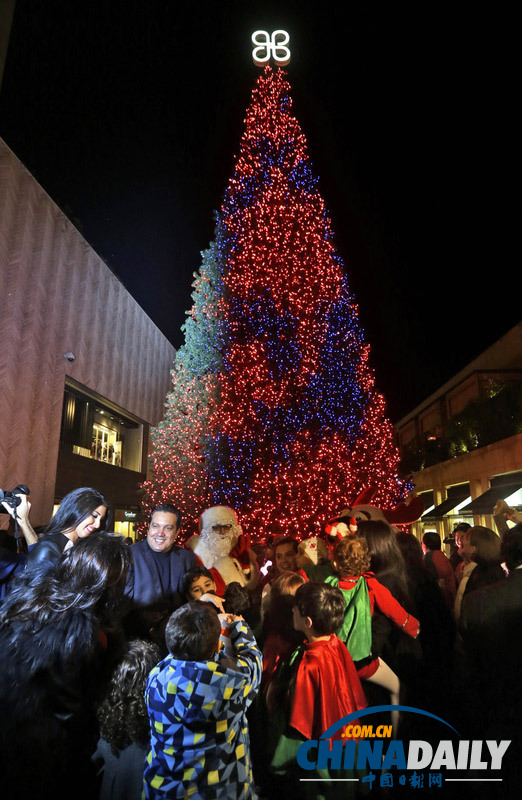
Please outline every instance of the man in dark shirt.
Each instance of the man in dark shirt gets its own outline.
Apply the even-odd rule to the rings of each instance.
[[[133,610],[129,614],[133,631],[142,635],[148,634],[155,641],[171,613],[182,604],[181,592],[183,577],[196,563],[194,552],[174,544],[180,532],[181,512],[172,505],[163,504],[153,508],[146,539],[131,546],[133,558],[133,574],[127,584],[126,593],[132,603]]]
[[[457,574],[457,570],[464,560],[463,551],[463,541],[466,533],[472,526],[468,523],[459,523],[454,529],[453,533],[454,537],[454,541],[449,558],[450,563],[455,573]],[[444,543],[449,543],[445,538]]]
[[[434,531],[426,531],[422,538],[422,547],[424,555],[424,564],[429,571],[435,576],[449,609],[452,610],[454,605],[456,594],[456,585],[454,572],[449,560],[441,550],[441,539],[438,533]]]
[[[127,588],[127,593],[135,606],[148,606],[163,600],[179,600],[184,574],[195,565],[195,557],[192,552],[175,544],[180,531],[181,513],[173,506],[164,504],[156,507],[152,512],[146,539],[135,544],[131,548],[134,566],[134,573]]]

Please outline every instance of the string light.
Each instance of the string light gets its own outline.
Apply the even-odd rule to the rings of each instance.
[[[174,499],[193,521],[209,503],[232,505],[254,540],[278,530],[302,536],[318,533],[323,524],[369,485],[377,488],[376,503],[392,507],[410,489],[397,476],[399,457],[382,395],[375,391],[373,372],[369,364],[370,350],[359,321],[357,304],[350,293],[342,261],[335,247],[330,221],[309,163],[305,138],[291,110],[290,88],[284,72],[267,66],[259,77],[246,113],[239,151],[219,215],[211,259],[203,264],[195,283],[194,304],[185,327],[186,343],[178,353],[173,389],[168,398],[165,420],[154,433],[153,478],[146,495]]]
[[[166,399],[164,420],[151,431],[153,447],[150,457],[151,479],[143,484],[142,520],[139,529],[143,535],[152,508],[159,503],[173,503],[182,513],[184,531],[194,533],[200,513],[211,502],[205,463],[211,444],[209,440],[209,420],[217,401],[218,385],[217,375],[223,367],[222,356],[223,318],[220,305],[223,289],[219,247],[216,240],[202,254],[202,262],[199,272],[194,274],[192,299],[193,304],[182,329],[185,335],[185,344],[177,351],[175,366],[172,372],[172,388]]]
[[[223,308],[229,336],[223,355],[224,368],[219,377],[220,401],[211,420],[213,438],[223,456],[208,467],[213,502],[230,504],[238,510],[254,538],[274,531],[313,532],[369,484],[378,488],[377,501],[390,506],[405,495],[405,488],[397,478],[398,456],[383,399],[374,389],[374,376],[369,364],[369,351],[358,318],[358,308],[350,294],[341,260],[335,249],[330,222],[309,163],[305,138],[291,110],[290,87],[283,71],[266,67],[253,92],[233,176],[228,185],[221,211],[225,294]]]

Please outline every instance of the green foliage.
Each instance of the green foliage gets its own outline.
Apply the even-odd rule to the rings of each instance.
[[[469,403],[460,413],[452,417],[446,424],[442,440],[421,443],[417,441],[404,448],[401,457],[401,475],[409,474],[504,439],[522,432],[522,382],[506,385],[497,381],[490,389],[487,395]]]
[[[199,377],[220,372],[223,364],[222,359],[223,319],[221,308],[221,301],[223,296],[222,269],[219,258],[219,248],[214,240],[206,251],[202,251],[202,263],[198,272],[194,274],[193,290],[192,295],[193,305],[181,330],[185,336],[185,344],[178,350],[176,362],[183,362],[187,370],[192,376]]]
[[[487,396],[471,402],[461,412],[450,419],[446,425],[445,438],[447,449],[448,457],[454,457],[475,449],[512,436],[522,431],[522,383],[508,385]]]
[[[140,526],[142,533],[151,508],[162,501],[172,503],[182,510],[185,531],[194,531],[198,516],[209,502],[209,490],[205,465],[210,436],[209,427],[210,417],[219,398],[219,385],[217,377],[222,367],[221,344],[223,337],[221,303],[223,288],[218,245],[213,241],[203,253],[201,267],[194,275],[192,298],[193,305],[182,328],[186,342],[178,349],[172,376],[172,388],[166,397],[164,418],[157,427],[151,429],[152,451],[150,455],[151,479],[142,485],[144,518]]]

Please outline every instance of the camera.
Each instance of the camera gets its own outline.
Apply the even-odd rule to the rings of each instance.
[[[0,504],[3,502],[12,509],[15,509],[21,502],[20,495],[29,495],[30,491],[28,487],[24,485],[19,485],[11,491],[5,491],[0,488]],[[1,504],[0,506],[0,513],[8,513]]]

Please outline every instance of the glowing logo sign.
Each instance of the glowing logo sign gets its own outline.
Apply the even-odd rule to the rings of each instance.
[[[254,63],[258,66],[264,66],[272,58],[277,65],[284,66],[288,64],[290,60],[290,49],[286,46],[289,42],[289,34],[283,30],[276,30],[271,35],[265,31],[257,30],[252,35],[252,43],[257,46],[253,50],[252,54]]]

